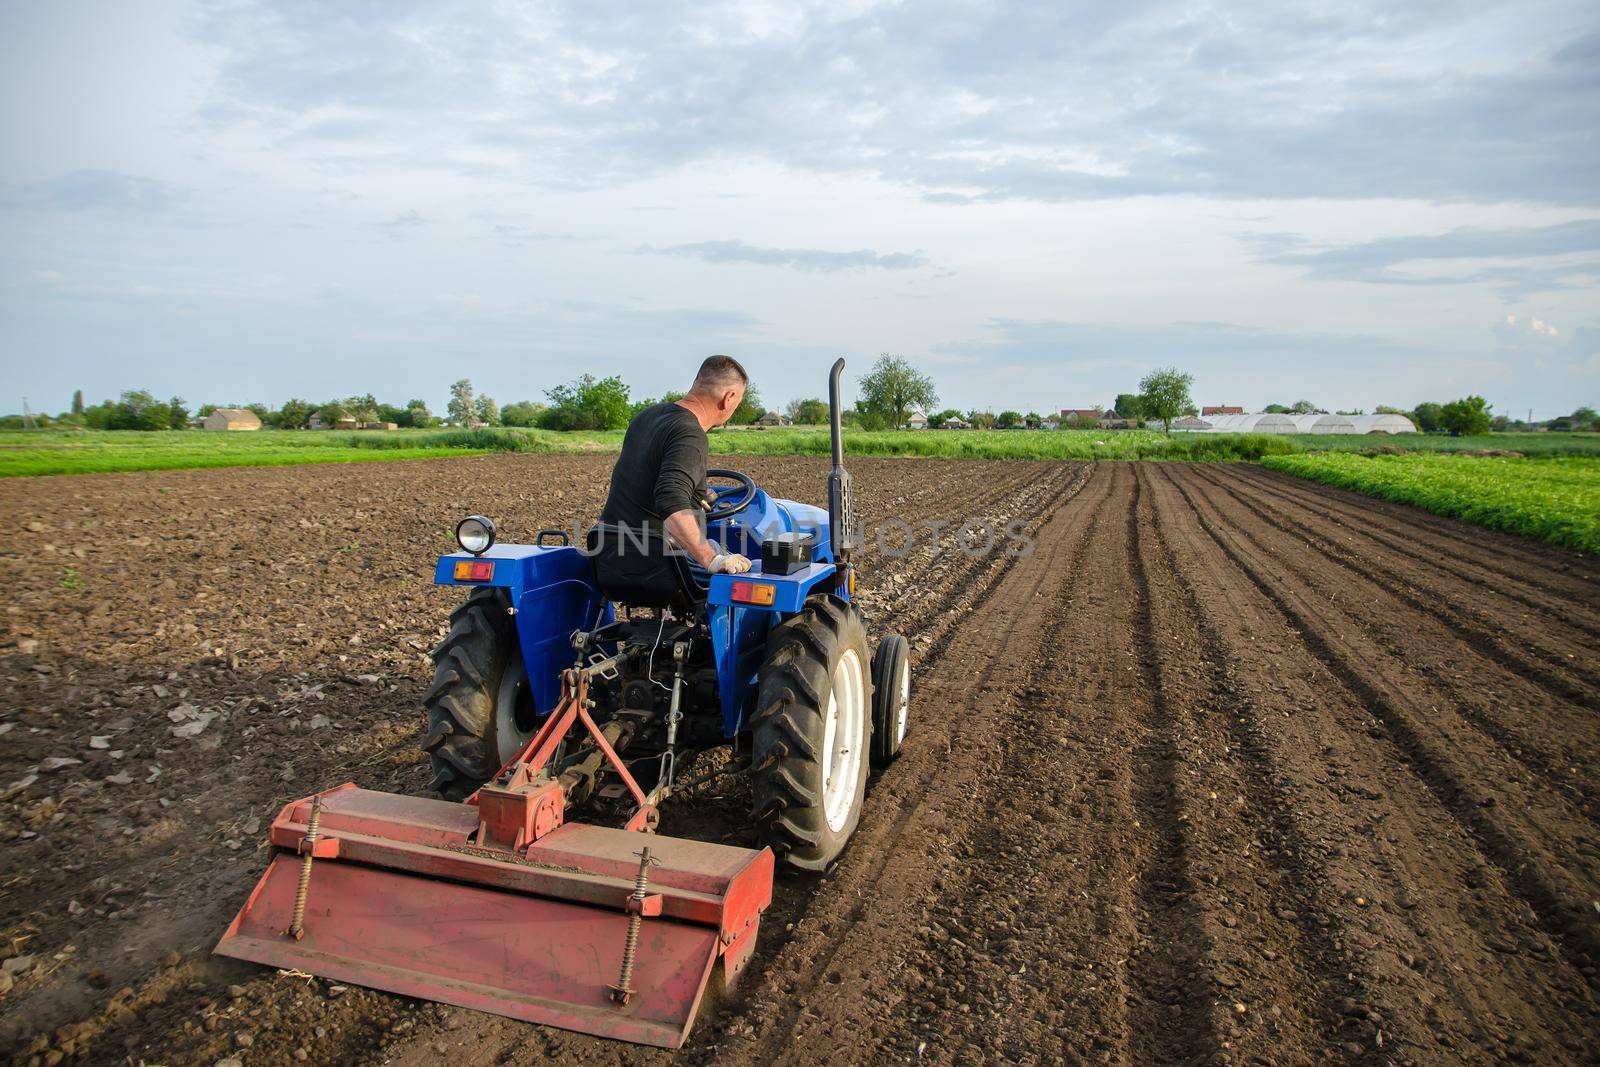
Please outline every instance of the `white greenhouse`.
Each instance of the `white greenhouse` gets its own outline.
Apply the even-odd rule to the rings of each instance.
[[[1417,432],[1415,425],[1405,416],[1397,414],[1372,414],[1352,417],[1356,433],[1365,434],[1408,434]]]
[[[1349,416],[1322,413],[1292,415],[1298,433],[1307,434],[1354,434],[1358,432],[1355,424]]]

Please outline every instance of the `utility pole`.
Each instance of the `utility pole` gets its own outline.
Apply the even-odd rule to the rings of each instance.
[[[38,428],[28,403],[26,396],[23,396],[23,425],[24,429],[36,429]]]

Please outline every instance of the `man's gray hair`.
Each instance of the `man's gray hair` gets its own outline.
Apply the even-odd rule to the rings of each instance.
[[[731,357],[719,354],[711,356],[704,361],[699,369],[693,384],[694,391],[714,394],[720,394],[735,388],[748,385],[748,375],[740,363]]]

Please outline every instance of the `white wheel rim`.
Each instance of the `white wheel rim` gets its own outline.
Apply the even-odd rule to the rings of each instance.
[[[495,713],[495,733],[497,766],[504,766],[532,736],[533,730],[521,730],[516,723],[516,699],[518,691],[527,687],[526,668],[519,653],[511,657],[505,666],[498,691]]]
[[[907,732],[910,688],[909,663],[902,661],[898,672],[895,715],[896,748],[903,741]]]
[[[826,712],[822,758],[824,815],[831,832],[840,832],[846,826],[855,803],[861,768],[864,731],[866,719],[864,674],[859,656],[854,649],[847,649],[841,656],[834,672]]]

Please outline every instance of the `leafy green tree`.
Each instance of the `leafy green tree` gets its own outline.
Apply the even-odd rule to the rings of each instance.
[[[216,411],[219,405],[209,403],[201,405],[196,412],[196,417],[202,419],[207,417]]]
[[[106,428],[116,430],[132,430],[151,431],[168,429],[171,421],[170,407],[154,398],[147,390],[130,390],[122,393],[120,401],[114,405]]]
[[[447,405],[447,418],[452,423],[464,427],[469,425],[476,417],[476,407],[473,388],[469,379],[461,379],[452,384],[450,388],[451,397]]]
[[[509,403],[502,408],[500,413],[502,424],[507,426],[528,427],[535,427],[540,424],[540,420],[546,410],[546,406],[541,403],[527,400]]]
[[[904,358],[884,352],[878,359],[869,373],[859,380],[860,397],[856,407],[865,415],[876,415],[893,429],[903,428],[911,411],[920,409],[926,412],[938,402],[937,390],[931,377],[918,371]]]
[[[631,414],[628,387],[616,376],[597,378],[591,374],[586,374],[570,382],[557,386],[545,392],[550,405],[544,414],[541,425],[552,430],[597,430],[620,429],[626,426]]]
[[[76,389],[73,394],[71,406],[71,414],[75,416],[82,416],[85,412],[85,408],[83,392],[81,389]]]
[[[824,400],[813,398],[797,399],[789,400],[785,407],[785,414],[797,425],[821,425],[828,423],[828,406]]]
[[[190,414],[182,397],[174,396],[168,402],[168,421],[167,428],[174,430],[188,429]]]
[[[404,422],[398,422],[399,425],[418,429],[431,427],[436,421],[425,401],[419,398],[414,398],[407,401],[404,413]]]
[[[1483,434],[1489,432],[1491,420],[1490,406],[1483,397],[1474,395],[1455,400],[1443,405],[1440,425],[1453,436]]]
[[[1600,417],[1592,407],[1582,406],[1575,410],[1570,417],[1574,429],[1581,431],[1593,431],[1600,428]]]
[[[1139,419],[1143,414],[1140,398],[1137,394],[1119,393],[1116,398],[1113,408],[1118,417],[1125,419]]]
[[[272,421],[279,429],[296,430],[305,428],[313,410],[310,404],[303,399],[291,398],[285,402],[274,416]]]
[[[752,384],[748,384],[740,404],[729,422],[733,425],[750,425],[766,413],[766,409],[756,387]]]
[[[1308,400],[1299,400],[1289,407],[1289,413],[1298,414],[1306,414],[1315,413],[1321,410],[1319,407]]]
[[[1023,416],[1018,411],[1007,410],[1001,412],[995,419],[995,427],[1002,429],[1013,429],[1023,424]]]
[[[331,401],[321,406],[315,411],[323,425],[331,428],[341,419],[348,419],[354,417],[341,401]]]
[[[1189,393],[1193,382],[1193,376],[1172,367],[1155,369],[1139,382],[1141,410],[1145,418],[1162,421],[1166,433],[1170,434],[1172,421],[1194,405]]]
[[[1292,410],[1288,406],[1275,403],[1269,403],[1263,408],[1263,412],[1268,413],[1274,413],[1281,414],[1288,413]]]
[[[970,423],[976,428],[983,429],[993,429],[997,418],[992,412],[973,409],[966,414],[965,420]]]
[[[1418,404],[1410,417],[1420,430],[1427,432],[1442,430],[1443,405],[1435,402],[1424,402]]]
[[[353,396],[344,400],[344,405],[352,417],[356,419],[358,423],[377,421],[379,416],[379,404],[372,393],[359,396]]]
[[[929,428],[942,428],[943,424],[951,419],[958,419],[962,418],[962,414],[959,410],[951,408],[941,411],[929,416]]]
[[[1030,411],[1024,418],[1024,425],[1033,428],[1038,428],[1042,426],[1043,419],[1037,411]]]
[[[486,393],[478,397],[476,401],[476,415],[477,421],[487,426],[495,426],[500,424],[501,418],[499,408],[495,400]]]

